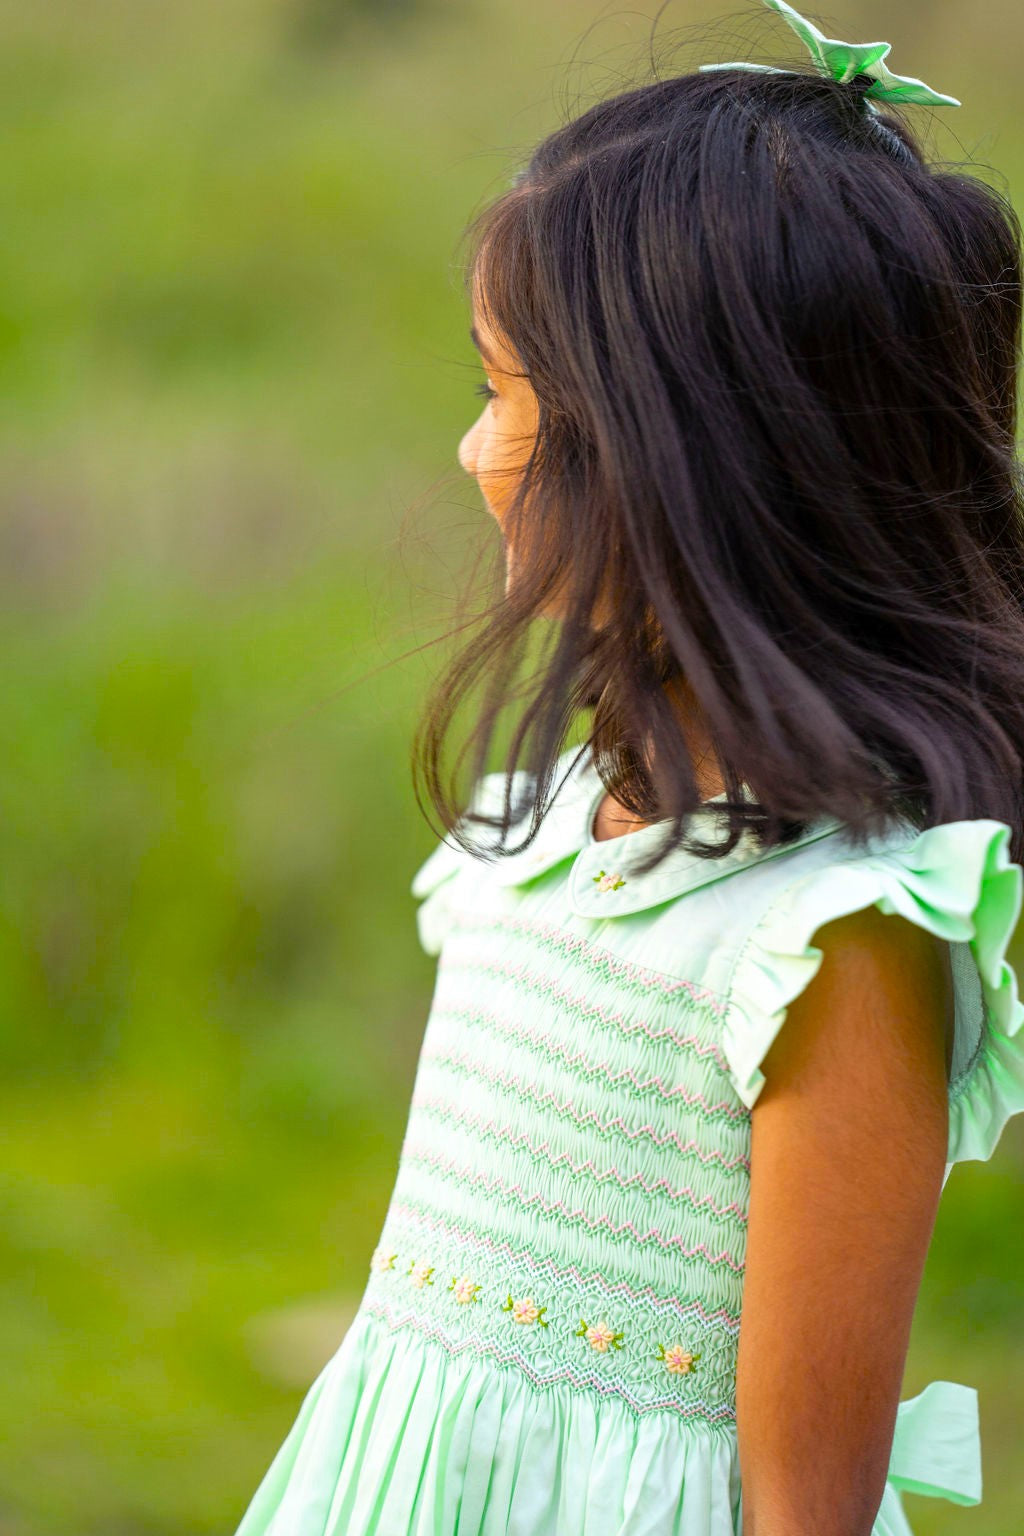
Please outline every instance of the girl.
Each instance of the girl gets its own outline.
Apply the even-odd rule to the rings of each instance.
[[[809,43],[814,67],[713,66],[616,95],[552,134],[476,227],[468,289],[488,398],[458,453],[503,532],[504,587],[482,635],[441,682],[418,737],[417,767],[448,832],[415,876],[420,938],[440,962],[396,1184],[355,1322],[314,1386],[239,1528],[251,1536],[906,1536],[902,1489],[974,1505],[982,1494],[976,1389],[943,1379],[900,1401],[911,1321],[942,1187],[953,1162],[990,1158],[1008,1118],[1024,1110],[1024,1009],[1006,952],[1020,910],[1024,840],[1024,542],[1014,441],[1022,294],[1019,230],[1007,202],[970,176],[926,164],[917,139],[887,103],[954,100],[884,66],[888,45],[830,41],[779,0],[768,0]],[[456,709],[480,678],[472,803],[462,810],[439,767]],[[483,773],[504,706],[516,700],[504,772]],[[527,686],[517,674],[544,616]]]

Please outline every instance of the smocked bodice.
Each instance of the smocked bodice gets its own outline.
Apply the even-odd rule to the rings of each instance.
[[[574,1390],[619,1398],[638,1414],[664,1408],[713,1426],[733,1419],[749,1178],[749,1113],[732,1089],[720,1041],[722,1000],[710,990],[617,957],[599,943],[539,918],[466,911],[445,944],[416,1080],[399,1172],[364,1305],[391,1325],[421,1329],[455,1352],[467,1350],[516,1367],[539,1387],[559,1381]]]

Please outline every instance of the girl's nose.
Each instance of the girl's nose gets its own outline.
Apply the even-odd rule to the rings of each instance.
[[[475,425],[463,435],[458,448],[458,460],[463,470],[470,476],[475,476],[476,468],[476,447],[475,443],[476,431]]]

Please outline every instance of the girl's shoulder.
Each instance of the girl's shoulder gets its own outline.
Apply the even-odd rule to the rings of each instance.
[[[995,819],[980,818],[940,824],[920,831],[904,825],[859,851],[841,833],[823,843],[819,855],[784,871],[754,911],[731,963],[723,1044],[740,1098],[752,1108],[764,1083],[760,1064],[785,1019],[788,1005],[804,990],[820,967],[824,952],[813,941],[818,931],[833,920],[873,906],[885,914],[899,916],[949,944],[955,1004],[954,1052],[950,1077],[949,1162],[990,1158],[1008,1118],[1024,1110],[1024,1013],[1016,973],[1008,953],[1020,920],[1024,871],[1010,857],[1011,827]]]

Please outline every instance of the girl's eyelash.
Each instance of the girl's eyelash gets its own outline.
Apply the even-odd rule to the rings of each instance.
[[[481,383],[476,386],[474,391],[476,394],[488,399],[496,398],[497,392],[485,383]]]

